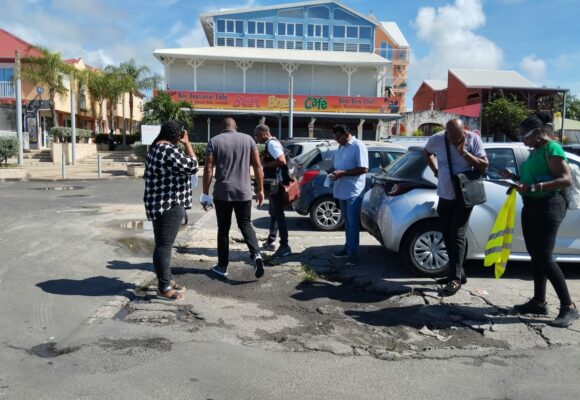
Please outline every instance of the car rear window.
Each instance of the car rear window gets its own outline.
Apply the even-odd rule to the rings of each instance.
[[[397,178],[410,178],[422,176],[426,166],[426,162],[422,151],[410,151],[390,164],[386,169],[387,175]]]

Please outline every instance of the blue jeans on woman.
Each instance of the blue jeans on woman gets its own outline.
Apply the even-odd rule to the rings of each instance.
[[[345,249],[349,257],[355,258],[359,247],[360,227],[360,215],[363,197],[362,194],[357,197],[353,197],[345,200],[339,199],[341,211],[345,218],[345,237],[346,235]]]

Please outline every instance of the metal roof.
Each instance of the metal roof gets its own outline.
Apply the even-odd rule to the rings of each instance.
[[[408,48],[409,44],[401,31],[398,26],[396,22],[379,22],[383,30],[396,45],[400,48]]]
[[[263,49],[239,47],[204,47],[202,48],[187,48],[159,49],[154,51],[154,56],[163,62],[166,58],[215,60],[220,61],[248,61],[274,63],[287,63],[329,65],[348,65],[374,67],[384,67],[389,61],[376,54],[370,53],[337,52],[329,51],[290,50],[272,49]]]
[[[447,81],[445,80],[424,80],[423,83],[429,86],[432,90],[436,91],[440,91],[446,89],[447,89]]]
[[[536,89],[539,87],[531,82],[520,74],[515,71],[485,70],[450,69],[449,73],[456,77],[460,81],[468,88],[507,88],[530,89]]]

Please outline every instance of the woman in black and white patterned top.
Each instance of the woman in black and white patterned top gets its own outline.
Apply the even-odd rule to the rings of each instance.
[[[197,173],[198,162],[183,126],[180,122],[171,120],[163,123],[159,134],[153,142],[147,155],[144,177],[145,183],[144,201],[147,218],[153,222],[155,245],[153,256],[153,261],[158,280],[158,296],[171,300],[182,300],[184,288],[178,285],[172,278],[170,262],[173,245],[182,221],[185,216],[185,210],[191,208],[192,198],[191,175]],[[185,148],[185,153],[177,147],[180,142]]]

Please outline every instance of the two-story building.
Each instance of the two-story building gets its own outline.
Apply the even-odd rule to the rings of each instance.
[[[34,46],[4,30],[0,28],[0,135],[12,136],[16,135],[16,94],[14,77],[15,52],[19,51],[22,57],[38,57],[42,55]],[[129,118],[129,95],[125,93],[113,108],[113,120],[109,121],[106,111],[108,107],[106,101],[103,107],[103,123],[98,127],[98,107],[91,98],[86,87],[77,82],[78,87],[75,88],[76,100],[76,127],[97,132],[107,132],[111,129],[118,131],[124,127],[128,131],[140,121],[142,116],[142,105],[144,96],[140,94],[134,95],[133,120]],[[33,148],[42,147],[47,143],[47,130],[52,124],[52,117],[49,106],[48,90],[23,80],[21,85],[22,89],[24,146]],[[56,96],[55,105],[59,126],[71,126],[71,103],[69,94],[62,96]],[[64,61],[79,70],[89,68],[81,58],[66,60]],[[70,81],[68,76],[63,76],[64,85],[70,88]]]
[[[390,47],[384,46],[383,56],[387,55],[394,46],[401,43],[385,33],[385,27],[373,17],[368,17],[335,1],[309,1],[272,6],[223,11],[203,14],[200,19],[210,47],[189,49],[158,49],[153,54],[164,64],[167,88],[174,98],[189,100],[195,108],[196,128],[198,132],[211,129],[212,118],[215,123],[226,115],[238,115],[240,128],[249,132],[261,118],[276,129],[281,136],[288,136],[289,92],[292,85],[294,136],[329,136],[333,124],[341,122],[358,129],[359,136],[373,140],[385,122],[397,116],[401,106],[401,96],[394,94],[391,61],[381,55],[381,43],[388,42]]]

